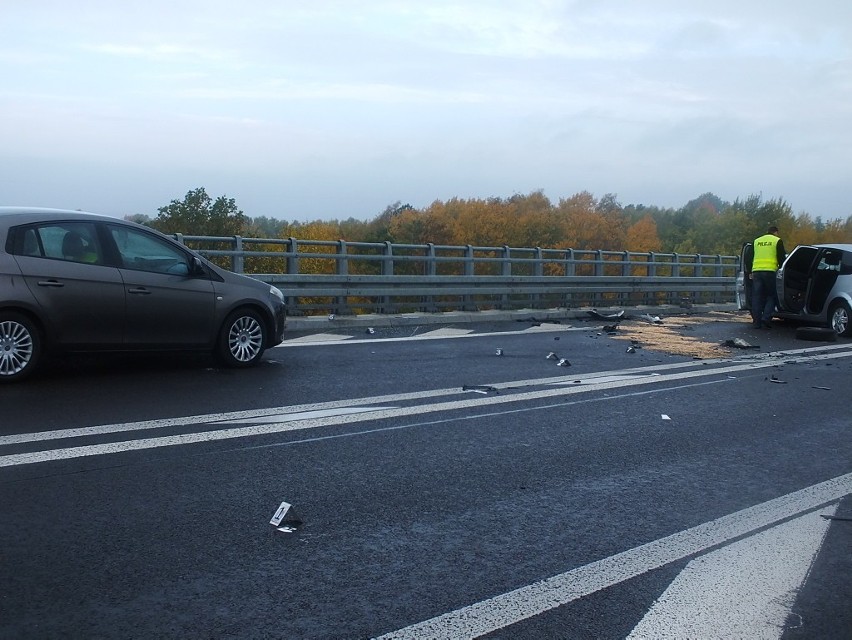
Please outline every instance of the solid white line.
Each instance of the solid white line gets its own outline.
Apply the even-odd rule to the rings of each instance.
[[[830,522],[813,512],[692,560],[657,600],[646,615],[628,636],[628,640],[641,640],[647,638],[747,638],[757,640],[778,640],[783,635],[786,619],[795,601],[796,592],[804,582],[828,530]],[[835,506],[825,511],[824,515],[834,515]]]
[[[324,410],[370,404],[385,404],[455,395],[460,393],[460,387],[453,387],[426,391],[347,399],[326,402],[207,414],[74,428],[0,436],[0,446],[52,440],[104,435],[125,432],[158,429],[195,424],[206,424],[243,419],[249,421],[258,417],[287,413]],[[690,361],[591,373],[582,375],[569,375],[486,384],[497,389],[508,389],[526,386],[560,384],[573,384],[575,380],[580,380],[581,384],[593,384],[600,378],[616,375],[624,375],[695,368],[713,369],[715,365],[740,362],[771,362],[777,365],[779,356],[791,357],[801,362],[825,352],[849,349],[849,345],[831,345],[750,356],[739,359],[712,359],[697,361]]]
[[[439,639],[454,640],[480,637],[661,567],[731,541],[782,521],[818,508],[852,493],[852,473],[850,473],[714,520],[552,577],[381,636],[379,640]]]
[[[690,371],[607,382],[583,384],[504,395],[500,395],[385,409],[356,414],[291,421],[280,421],[270,424],[158,437],[94,445],[82,446],[0,456],[0,467],[13,466],[163,447],[273,434],[331,426],[423,414],[513,403],[649,384],[658,384],[714,375],[720,375],[747,370],[754,370],[776,366],[776,361],[758,361],[737,364],[725,367],[706,368]],[[818,360],[852,356],[852,353],[830,353],[809,357],[814,360]]]

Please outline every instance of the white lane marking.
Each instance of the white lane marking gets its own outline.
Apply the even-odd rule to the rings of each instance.
[[[650,373],[617,374],[611,375],[604,375],[597,377],[577,378],[571,381],[562,381],[551,384],[598,384],[606,382],[618,382],[626,380],[630,380],[644,378],[661,375],[661,374],[654,372]]]
[[[457,337],[466,336],[474,332],[470,329],[461,329],[449,327],[437,329],[420,334],[419,338],[438,337]]]
[[[679,560],[689,557],[838,500],[852,492],[852,472],[754,506],[546,579],[381,636],[378,640],[438,639],[455,640],[462,638],[475,638],[496,631]],[[703,637],[689,634],[685,637]]]
[[[683,379],[694,375],[674,374],[672,375],[610,383],[543,390],[506,396],[494,396],[396,408],[382,409],[360,413],[348,412],[341,415],[249,426],[167,436],[146,438],[94,445],[87,445],[0,456],[0,467],[6,467],[101,455],[106,455],[140,450],[274,434],[348,424],[446,411],[451,411],[576,394],[652,382]],[[695,373],[701,375],[710,375],[710,371],[703,371]]]
[[[612,382],[545,389],[537,391],[417,405],[330,417],[273,423],[264,425],[141,439],[96,445],[74,447],[0,456],[0,467],[20,465],[162,447],[272,434],[374,420],[380,420],[435,412],[450,411],[563,396],[647,384],[661,383],[729,373],[734,371],[753,370],[775,366],[775,362],[760,361],[743,363],[728,367],[708,368],[671,374],[663,374]],[[851,352],[810,357],[817,360],[852,356]]]
[[[330,409],[310,411],[292,412],[284,412],[261,416],[216,421],[215,424],[244,424],[248,423],[257,424],[280,423],[319,418],[332,417],[350,414],[378,411],[383,411],[395,409],[398,407],[370,406],[363,407],[345,407]]]
[[[469,333],[454,335],[434,335],[433,332],[408,336],[383,338],[364,339],[366,338],[355,339],[351,336],[345,336],[352,339],[341,340],[340,343],[351,344],[379,343],[384,342],[399,342],[425,340],[468,338],[476,338],[513,336],[529,334],[530,330],[557,332],[570,332],[597,330],[586,327],[574,327],[563,325],[556,325],[547,328],[541,327],[531,327],[527,329],[501,332]],[[330,343],[296,342],[300,338],[288,339],[277,345],[273,349],[287,348],[291,347],[322,346]]]
[[[748,638],[758,640],[778,640],[782,636],[786,619],[795,601],[796,593],[805,580],[827,533],[830,522],[814,512],[805,515],[692,560],[657,600],[646,615],[628,636],[628,640],[640,640],[646,638]],[[836,510],[836,504],[823,513],[832,516]]]
[[[210,423],[284,413],[317,410],[373,404],[393,403],[462,394],[461,386],[441,389],[315,403],[200,415],[75,428],[0,436],[0,446],[57,439],[104,435],[111,433],[157,429],[194,424]],[[703,361],[692,361],[627,369],[617,372],[606,372],[592,373],[581,376],[561,376],[514,381],[484,385],[500,389],[507,389],[515,387],[569,383],[579,379],[584,382],[613,374],[639,372],[650,370],[674,370],[697,367],[706,364],[715,364],[732,360],[707,360]]]
[[[326,333],[318,333],[315,334],[299,337],[288,340],[289,343],[302,345],[316,343],[324,343],[348,340],[354,336],[349,335]]]
[[[247,418],[284,413],[319,410],[374,404],[393,403],[455,395],[461,393],[460,387],[332,401],[326,402],[207,414],[74,428],[0,436],[0,446],[52,440],[104,435],[123,432],[140,431]],[[734,363],[763,362],[763,367],[770,360],[775,364],[779,363],[778,357],[787,357],[799,362],[806,362],[809,358],[818,359],[823,352],[830,352],[842,349],[849,349],[849,345],[831,345],[764,354],[757,358],[751,356],[736,358],[700,360],[631,368],[621,370],[586,374],[582,376],[569,375],[486,384],[497,389],[508,389],[526,386],[560,384],[576,384],[577,379],[582,384],[609,376],[697,368],[713,369],[716,365]],[[845,357],[851,353],[834,356]]]

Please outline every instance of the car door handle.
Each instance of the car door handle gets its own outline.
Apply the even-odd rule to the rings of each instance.
[[[134,288],[128,289],[128,293],[132,294],[145,295],[150,295],[151,291],[146,288],[142,287],[138,287]]]
[[[54,279],[46,280],[38,281],[38,286],[45,287],[64,287],[64,283]]]

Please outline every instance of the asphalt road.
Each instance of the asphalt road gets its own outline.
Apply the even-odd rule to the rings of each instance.
[[[522,322],[395,328],[329,327],[293,333],[253,371],[224,371],[204,356],[87,356],[55,360],[36,380],[0,389],[4,413],[0,430],[0,637],[399,638],[851,637],[850,600],[852,517],[852,448],[847,391],[852,381],[852,342],[800,342],[789,325],[757,333],[735,316],[717,317],[687,329],[683,338],[714,345],[739,337],[754,346],[708,360],[656,350],[601,332],[601,321],[565,324]],[[291,505],[281,528],[269,523],[283,501]]]

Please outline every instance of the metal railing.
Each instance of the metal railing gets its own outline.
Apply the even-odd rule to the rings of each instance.
[[[461,310],[574,307],[614,305],[712,303],[733,301],[739,260],[737,256],[592,250],[404,244],[258,238],[174,235],[176,239],[224,267],[276,285],[284,291],[291,315],[371,313],[430,312]]]

